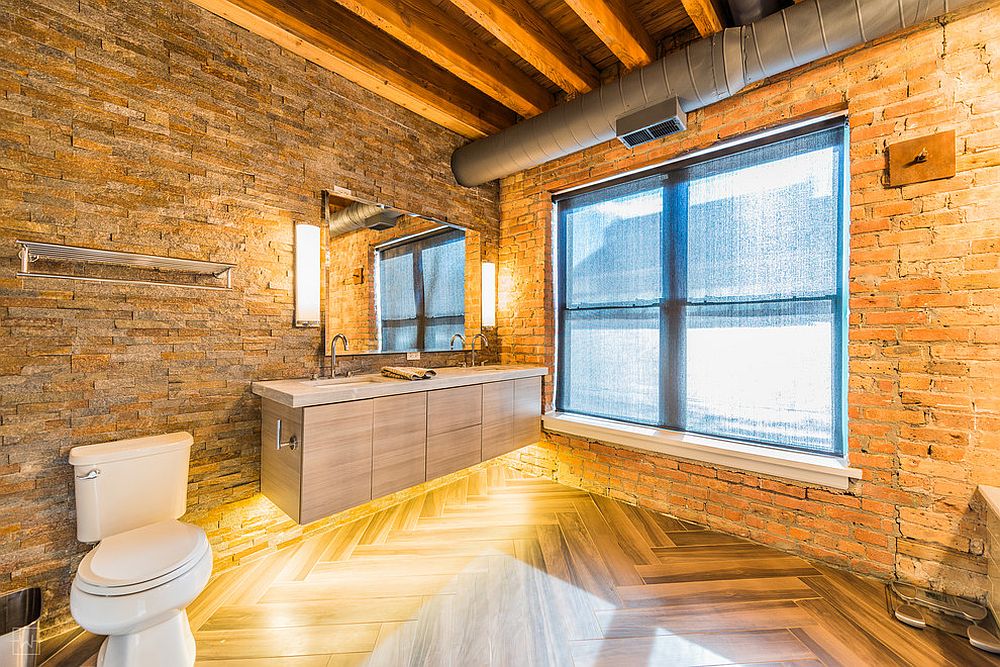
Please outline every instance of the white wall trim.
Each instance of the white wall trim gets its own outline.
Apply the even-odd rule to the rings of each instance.
[[[848,488],[850,479],[859,479],[863,475],[861,469],[853,468],[842,458],[779,449],[732,440],[710,437],[571,413],[549,412],[543,416],[543,427],[548,431],[620,445],[633,449],[651,452],[758,473],[844,490]]]

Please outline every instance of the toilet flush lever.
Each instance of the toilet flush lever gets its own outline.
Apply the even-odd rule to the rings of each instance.
[[[81,475],[77,475],[77,479],[84,480],[92,480],[97,478],[100,474],[100,470],[95,468],[90,470],[86,473]]]
[[[282,442],[282,421],[279,417],[276,421],[276,449],[279,450],[286,447],[291,450],[295,450],[298,443],[296,435],[292,434],[287,442]]]

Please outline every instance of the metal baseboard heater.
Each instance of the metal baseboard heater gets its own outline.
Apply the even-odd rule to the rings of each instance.
[[[625,144],[661,132],[671,134],[670,118],[675,117],[683,121],[683,115],[732,96],[750,84],[972,4],[976,0],[807,0],[742,27],[732,28],[694,42],[638,70],[489,137],[462,146],[453,153],[451,162],[456,181],[465,186],[479,185],[620,137]],[[624,121],[641,110],[654,108],[664,103],[659,118],[638,128]],[[679,112],[672,111],[669,99],[676,98]],[[650,133],[632,138],[625,136],[640,130]]]

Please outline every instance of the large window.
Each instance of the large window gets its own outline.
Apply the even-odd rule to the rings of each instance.
[[[464,331],[465,269],[465,233],[460,230],[448,229],[379,247],[376,257],[378,271],[377,310],[382,351],[447,350],[453,333]]]
[[[696,161],[681,162],[634,178],[556,199],[559,225],[559,346],[557,406],[560,410],[781,447],[837,455],[843,453],[844,309],[845,126],[840,122],[785,135]]]

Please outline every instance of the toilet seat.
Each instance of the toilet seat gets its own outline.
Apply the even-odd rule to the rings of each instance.
[[[118,596],[136,593],[154,588],[175,579],[194,567],[210,548],[207,538],[202,528],[170,519],[107,537],[84,557],[77,572],[76,584],[82,591],[101,596]]]

